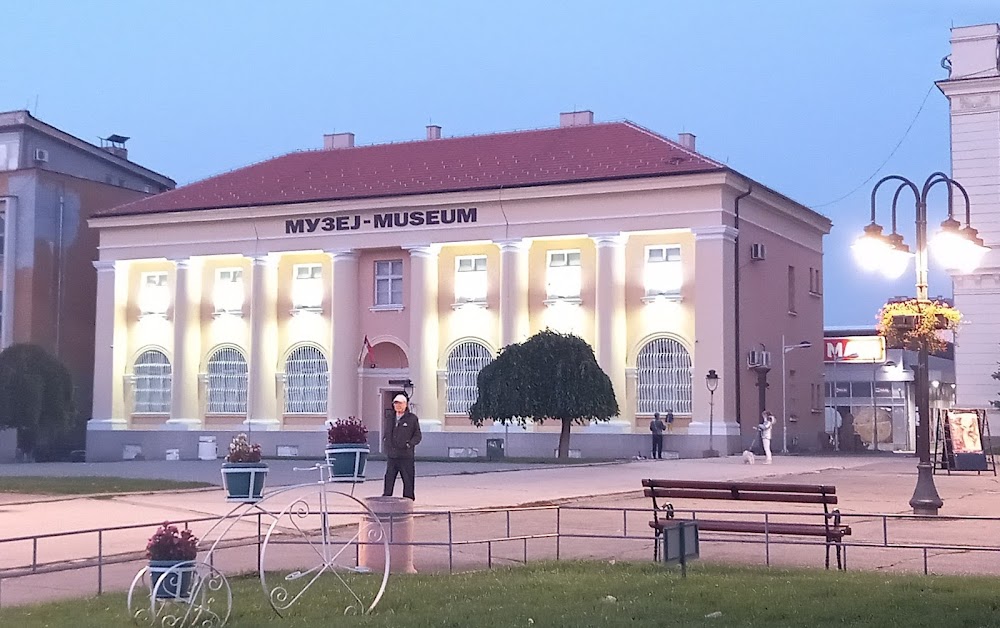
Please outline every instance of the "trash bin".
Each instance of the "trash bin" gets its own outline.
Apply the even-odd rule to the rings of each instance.
[[[365,504],[377,517],[378,521],[368,513],[363,514],[359,527],[358,546],[358,565],[378,573],[384,569],[385,559],[385,550],[384,539],[388,537],[390,573],[417,573],[413,563],[413,548],[411,544],[413,536],[413,501],[407,498],[388,496],[377,496],[364,499]],[[380,521],[385,537],[380,533],[378,520]]]
[[[504,439],[486,439],[486,451],[488,460],[496,460],[505,458],[504,443]]]
[[[199,460],[217,460],[218,454],[216,440],[216,436],[204,436],[199,437],[198,452],[198,456]]]

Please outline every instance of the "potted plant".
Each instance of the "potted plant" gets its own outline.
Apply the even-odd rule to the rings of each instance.
[[[195,568],[199,539],[188,529],[181,530],[167,522],[159,527],[149,540],[146,549],[146,556],[149,560],[149,568],[151,580],[151,589],[156,599],[186,600],[190,597]]]
[[[228,453],[222,466],[222,473],[224,484],[228,494],[226,501],[248,503],[254,503],[262,499],[262,492],[268,469],[267,464],[261,461],[261,446],[255,443],[251,445],[246,434],[240,434],[233,438],[230,444]]]
[[[345,420],[339,419],[331,423],[328,429],[328,444],[325,451],[327,463],[330,471],[330,481],[339,482],[363,482],[365,475],[365,467],[370,450],[367,440],[368,429],[364,424],[352,417]]]

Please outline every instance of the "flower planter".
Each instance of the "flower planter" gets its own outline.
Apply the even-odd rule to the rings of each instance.
[[[330,473],[329,481],[336,482],[363,482],[365,477],[365,468],[370,449],[367,444],[351,443],[330,444],[326,447],[325,454]]]
[[[190,598],[195,570],[195,562],[188,560],[149,560],[149,566],[151,587],[155,599],[166,600],[186,600]]]
[[[223,463],[222,468],[222,473],[224,484],[228,494],[227,501],[233,502],[254,503],[262,499],[262,492],[268,469],[267,464],[262,462],[256,463]]]

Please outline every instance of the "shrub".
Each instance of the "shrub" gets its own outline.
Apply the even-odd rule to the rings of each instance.
[[[251,444],[248,439],[247,435],[242,433],[233,438],[229,446],[229,451],[226,457],[226,462],[233,463],[256,463],[260,462],[262,457],[261,451],[261,447],[258,443]]]
[[[148,542],[146,550],[146,555],[149,560],[194,560],[197,556],[199,539],[188,529],[180,530],[166,521],[153,535]]]
[[[338,419],[329,426],[328,431],[328,440],[329,444],[367,444],[367,439],[368,429],[362,422],[355,419],[355,417],[350,417],[347,419]]]

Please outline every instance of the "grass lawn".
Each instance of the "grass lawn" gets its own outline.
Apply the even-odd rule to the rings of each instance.
[[[287,619],[278,618],[267,605],[256,578],[234,581],[234,611],[228,626],[322,626],[326,625],[403,627],[432,626],[531,626],[542,627],[637,626],[904,626],[908,627],[995,626],[1000,622],[996,580],[983,577],[930,577],[861,572],[798,570],[693,565],[683,580],[676,568],[666,569],[650,563],[584,563],[562,562],[456,575],[391,576],[385,596],[371,617],[343,617],[346,600],[335,579],[326,576],[306,593]],[[56,604],[0,609],[0,626],[98,628],[130,625],[123,594]]]
[[[56,477],[40,477],[34,476],[14,477],[0,477],[0,493],[14,493],[40,495],[59,495],[102,494],[132,492],[143,492],[210,487],[212,484],[201,482],[184,482],[165,480],[88,476]]]

